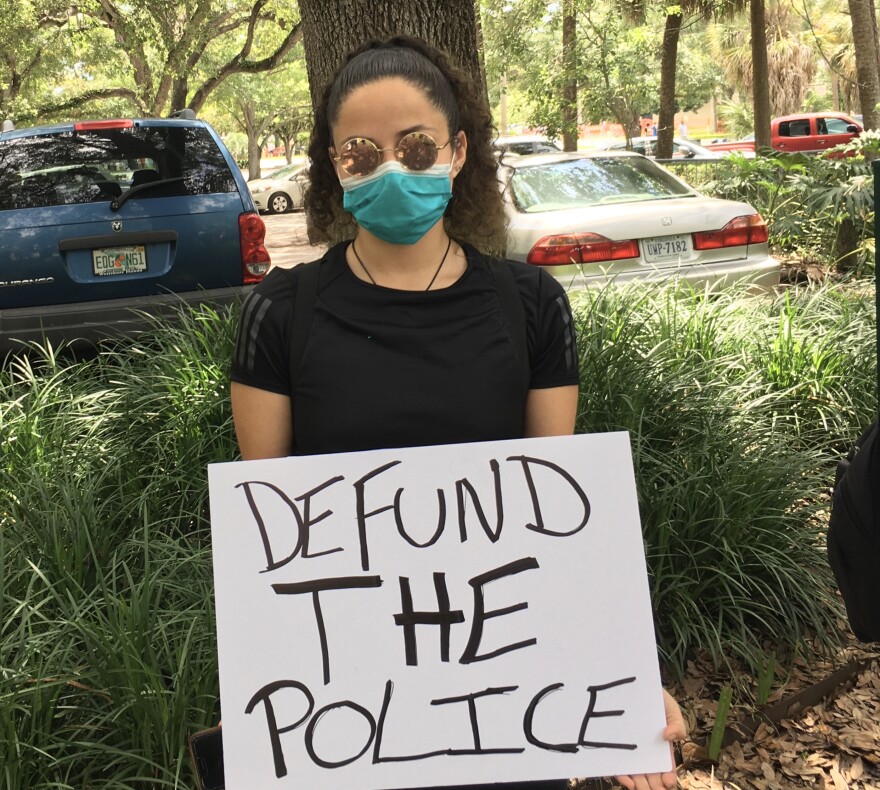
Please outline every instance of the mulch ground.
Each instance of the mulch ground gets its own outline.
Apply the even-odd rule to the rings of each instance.
[[[753,733],[746,726],[741,737],[722,750],[717,765],[708,763],[705,747],[711,734],[720,686],[713,676],[693,663],[678,697],[690,723],[690,740],[682,746],[683,765],[680,770],[680,787],[686,790],[783,790],[789,788],[820,788],[830,790],[880,790],[880,651],[865,648],[852,641],[836,655],[820,661],[797,661],[782,685],[771,694],[768,705],[782,701],[802,690],[819,685],[841,667],[854,662],[862,662],[864,668],[847,681],[830,689],[821,701],[808,707],[795,706],[776,722],[761,722]],[[744,707],[734,710],[727,724],[735,732],[739,722],[750,719],[754,711]]]

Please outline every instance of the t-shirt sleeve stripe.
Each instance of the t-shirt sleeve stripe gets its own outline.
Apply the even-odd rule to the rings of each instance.
[[[573,325],[573,320],[569,302],[564,295],[559,295],[555,301],[560,310],[563,327],[564,357],[565,361],[566,372],[571,373],[575,372],[575,352],[576,344]]]
[[[252,293],[246,305],[241,320],[235,355],[235,361],[238,366],[245,367],[249,372],[254,372],[257,343],[261,323],[272,303],[272,301],[256,293]]]

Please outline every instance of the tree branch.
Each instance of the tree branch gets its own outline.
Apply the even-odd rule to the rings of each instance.
[[[155,114],[159,114],[166,104],[170,94],[173,102],[175,97],[172,93],[172,87],[178,79],[186,80],[198,61],[198,56],[194,62],[190,63],[191,57],[186,59],[185,54],[186,49],[194,44],[199,56],[204,52],[205,46],[199,42],[195,42],[182,31],[175,31],[173,39],[175,43],[169,47],[158,89],[153,100],[153,110]],[[194,14],[185,22],[185,26],[196,30],[200,30],[208,18],[211,11],[211,5],[210,0],[199,0]],[[173,111],[183,107],[171,107]],[[177,20],[178,24],[183,21]]]
[[[803,2],[803,14],[801,14],[797,7],[792,3],[793,11],[800,16],[806,22],[808,26],[815,45],[830,71],[831,71],[846,82],[852,84],[857,84],[838,69],[832,59],[827,56],[824,51],[822,39],[816,31],[805,2]]]
[[[135,83],[141,90],[141,95],[151,97],[154,95],[152,75],[147,58],[141,43],[135,40],[128,40],[123,31],[125,17],[111,0],[98,0],[100,11],[91,15],[106,24],[113,33],[116,40],[123,48],[134,70]],[[138,105],[143,109],[143,101],[139,98]]]
[[[99,99],[116,98],[127,98],[140,112],[144,109],[137,94],[132,89],[118,87],[116,88],[105,88],[86,91],[63,102],[54,104],[41,106],[33,115],[37,117],[54,114],[82,106],[88,102]]]
[[[235,56],[212,77],[207,80],[195,93],[188,105],[198,112],[210,93],[228,77],[236,73],[258,73],[272,70],[280,65],[285,57],[302,38],[302,29],[301,22],[298,22],[272,55],[260,61],[245,62],[241,58],[241,53]]]

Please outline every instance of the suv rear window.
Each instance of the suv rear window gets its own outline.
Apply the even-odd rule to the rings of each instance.
[[[110,201],[132,186],[149,181],[165,182],[143,192],[138,199],[176,195],[199,195],[237,191],[236,184],[224,157],[208,131],[201,127],[137,125],[133,127],[54,132],[0,141],[0,210]]]

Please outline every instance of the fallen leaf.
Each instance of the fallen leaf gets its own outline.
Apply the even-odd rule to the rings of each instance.
[[[860,757],[857,757],[852,765],[849,770],[850,779],[854,781],[860,779],[864,771],[864,765]]]
[[[833,782],[835,790],[849,790],[849,786],[848,784],[838,769],[832,768],[830,772],[830,775]]]

